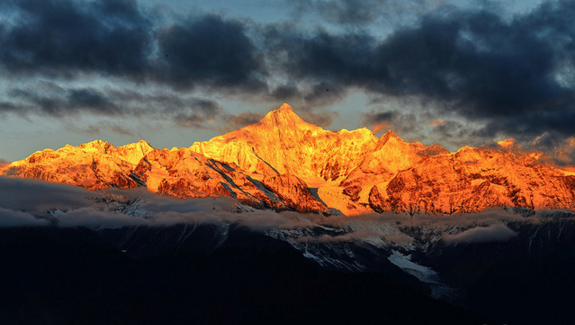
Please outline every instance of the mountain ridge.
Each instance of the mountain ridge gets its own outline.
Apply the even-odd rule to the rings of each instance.
[[[504,206],[525,207],[531,209],[575,209],[575,178],[556,168],[538,161],[536,155],[524,153],[511,139],[501,141],[498,148],[481,148],[464,147],[456,152],[450,152],[438,144],[427,146],[417,142],[409,143],[390,131],[378,138],[368,129],[329,131],[301,119],[286,102],[280,108],[271,111],[259,122],[202,142],[195,142],[188,148],[156,149],[144,140],[116,148],[108,142],[97,140],[76,147],[67,145],[61,149],[37,151],[25,159],[0,167],[0,175],[29,178],[81,186],[93,190],[115,187],[127,189],[141,187],[160,194],[186,198],[229,196],[256,208],[342,214],[349,216],[389,211],[412,213],[451,214],[459,212],[475,212],[491,207]]]

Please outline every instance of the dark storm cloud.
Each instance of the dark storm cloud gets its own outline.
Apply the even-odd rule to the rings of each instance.
[[[89,113],[113,117],[122,116],[126,117],[155,116],[172,120],[176,125],[199,128],[207,128],[215,120],[224,119],[228,116],[218,102],[168,91],[154,91],[148,92],[125,89],[96,88],[64,88],[52,82],[43,82],[38,85],[25,88],[14,88],[8,92],[9,98],[16,103],[6,107],[4,111],[17,111],[23,114],[34,113],[55,117],[68,117],[83,113]],[[131,135],[130,131],[115,124],[103,126],[93,125],[84,131],[98,135],[102,129],[110,130],[118,134]],[[0,113],[4,110],[0,104]]]
[[[143,114],[149,114],[155,112],[162,114],[169,117],[178,114],[195,110],[211,117],[221,113],[222,107],[215,101],[198,97],[186,95],[178,92],[174,92],[166,90],[157,90],[145,91],[125,89],[107,89],[105,95],[110,102],[118,103],[117,106],[123,107],[123,112],[134,115]]]
[[[180,126],[201,129],[207,129],[212,128],[215,118],[219,117],[223,113],[223,109],[217,102],[201,99],[191,99],[188,103],[188,109],[182,110],[173,117],[175,123]]]
[[[261,79],[265,73],[265,69],[261,62],[260,54],[250,38],[246,34],[245,28],[240,22],[223,20],[220,16],[208,15],[162,28],[157,33],[157,42],[163,61],[159,65],[158,77],[160,81],[165,81],[178,88],[192,88],[196,86],[235,88],[239,90],[260,91],[264,90],[265,86]]]
[[[331,82],[319,81],[321,82],[311,82],[303,80],[296,85],[293,81],[271,88],[267,96],[263,96],[264,100],[276,102],[289,102],[292,106],[305,109],[310,109],[330,106],[344,99],[348,92],[347,87]],[[290,79],[298,80],[300,79],[289,76]]]
[[[268,57],[292,77],[296,80],[312,81],[317,84],[323,83],[326,87],[322,87],[324,91],[329,89],[329,85],[352,86],[359,85],[362,80],[367,80],[367,76],[362,76],[362,73],[370,73],[366,69],[370,63],[369,55],[373,50],[376,41],[371,35],[351,33],[342,35],[333,35],[325,31],[318,31],[310,35],[288,26],[279,25],[277,26],[269,26],[263,31],[268,47]]]
[[[434,132],[439,134],[443,138],[459,138],[470,130],[463,124],[459,122],[455,121],[443,121],[443,122],[434,126],[433,127]]]
[[[365,118],[368,118],[376,123],[381,122],[388,122],[394,119],[397,115],[397,113],[392,111],[384,111],[382,112],[375,112],[372,114],[367,114],[369,115]]]
[[[228,115],[226,118],[227,122],[224,131],[228,131],[235,130],[239,128],[259,122],[264,116],[264,114],[260,112],[253,112],[249,111],[233,115]]]
[[[575,115],[573,84],[566,84],[557,79],[557,74],[566,73],[572,78],[573,71],[561,71],[561,64],[568,66],[575,61],[575,47],[572,40],[575,36],[575,30],[570,18],[575,16],[575,2],[548,2],[526,15],[516,17],[508,21],[494,13],[486,11],[445,10],[423,17],[417,26],[397,30],[386,39],[379,42],[369,35],[358,33],[335,35],[321,31],[310,35],[271,28],[267,32],[271,46],[271,55],[281,64],[285,71],[299,80],[337,84],[347,88],[356,87],[370,92],[394,96],[419,96],[443,103],[435,109],[443,113],[455,113],[467,119],[478,119],[486,122],[487,128],[480,136],[488,137],[500,132],[532,136],[540,134],[544,130],[555,129],[564,134],[572,134]]]
[[[134,135],[134,133],[127,129],[119,125],[114,125],[110,127],[111,131],[113,132],[121,135],[132,136]]]
[[[70,90],[66,97],[68,101],[70,106],[75,107],[80,107],[95,108],[101,110],[108,110],[113,109],[114,105],[107,100],[101,93],[96,90],[92,89],[74,89]]]
[[[381,107],[377,107],[366,113],[362,113],[362,123],[367,127],[371,127],[375,133],[385,132],[390,130],[398,134],[406,134],[421,128],[423,122],[422,120],[429,116],[425,113],[416,114],[411,111],[405,110],[404,111],[391,109]]]
[[[135,1],[100,0],[89,2],[66,0],[43,1],[37,0],[10,1],[0,3],[0,9],[11,14],[0,25],[0,67],[9,77],[36,76],[69,82],[70,78],[113,77],[115,81],[129,80],[131,85],[167,85],[180,93],[166,96],[130,93],[122,95],[98,86],[50,88],[44,91],[14,90],[0,102],[0,113],[37,112],[60,117],[70,113],[87,112],[112,115],[163,112],[185,125],[204,127],[212,120],[225,115],[217,104],[209,106],[180,94],[197,90],[254,102],[287,101],[327,123],[329,117],[316,109],[338,103],[352,91],[361,91],[384,98],[418,98],[438,104],[409,110],[386,107],[370,112],[375,120],[390,114],[386,120],[407,130],[409,116],[421,116],[422,112],[443,120],[472,121],[484,127],[480,130],[472,130],[472,136],[488,140],[504,135],[526,141],[548,132],[548,141],[574,135],[575,111],[575,28],[571,20],[575,15],[575,1],[549,1],[525,14],[504,18],[488,6],[481,10],[460,10],[444,6],[420,17],[415,24],[398,28],[382,39],[367,31],[355,28],[302,30],[302,26],[292,23],[259,25],[211,14],[176,19],[169,22],[151,18]],[[336,23],[347,25],[373,21],[376,14],[386,2],[339,0],[328,1],[309,0],[297,2],[300,7],[329,14]],[[438,134],[457,134],[461,126],[445,123],[432,129]],[[135,109],[136,104],[126,105],[130,98],[144,108]]]
[[[340,35],[333,35],[323,30],[319,30],[310,34],[291,25],[281,24],[267,26],[260,31],[266,45],[266,57],[276,73],[285,75],[290,82],[273,88],[270,92],[271,98],[287,100],[297,106],[312,107],[324,107],[335,103],[343,99],[351,88],[361,86],[361,74],[369,64],[369,54],[375,45],[375,38],[365,33],[352,33]]]
[[[316,125],[323,127],[329,127],[332,123],[334,118],[338,117],[338,112],[313,110],[311,109],[302,110],[298,113],[302,118],[303,120]]]
[[[552,130],[545,132],[523,147],[528,150],[534,150],[545,153],[539,160],[548,161],[560,166],[572,166],[575,161],[575,137],[572,136],[568,137]]]
[[[143,75],[148,65],[147,58],[151,43],[150,22],[140,13],[135,1],[125,0],[103,0],[91,2],[81,2],[69,0],[56,0],[52,1],[34,0],[9,1],[0,5],[0,9],[15,13],[17,17],[13,23],[7,20],[0,24],[0,67],[11,74],[39,74],[69,77],[81,72],[93,72],[106,75],[116,75],[135,78]]]
[[[120,115],[163,114],[180,125],[205,128],[215,117],[221,115],[222,109],[216,101],[202,99],[179,92],[198,89],[229,95],[268,94],[264,78],[266,73],[261,55],[251,39],[247,36],[245,24],[213,15],[181,18],[169,24],[156,20],[151,20],[135,1],[98,0],[89,2],[69,0],[56,0],[49,3],[37,0],[8,1],[0,5],[0,9],[10,14],[10,18],[0,23],[0,71],[4,70],[9,77],[30,78],[31,82],[27,87],[17,86],[6,91],[7,98],[0,103],[0,113],[39,114],[60,118],[83,113],[93,113],[113,116]],[[111,90],[109,86],[71,87],[69,81],[94,79],[113,77],[118,84],[128,79],[130,85],[146,86],[150,89],[157,85],[169,85],[180,93],[166,90],[164,95],[159,91],[147,90],[129,91],[120,86]]]
[[[63,127],[73,132],[82,133],[88,134],[92,136],[99,136],[103,134],[108,134],[108,132],[112,132],[120,135],[129,136],[138,136],[139,138],[143,138],[140,134],[136,134],[129,129],[117,124],[113,121],[102,121],[97,123],[96,123],[85,126],[79,127],[76,123],[72,122],[64,124]]]
[[[484,137],[476,136],[483,131],[482,125],[478,125],[472,121],[463,120],[435,120],[427,126],[429,130],[429,140],[448,147],[453,150],[457,150],[463,146],[471,146],[475,147],[482,146],[494,141],[493,134],[491,135],[485,135]],[[501,147],[495,143],[491,143],[492,148],[501,149]],[[499,141],[503,139],[498,138],[494,140]]]
[[[294,0],[287,2],[292,6],[294,6],[296,14],[300,15],[310,11],[319,13],[323,19],[330,22],[348,25],[362,25],[371,23],[378,19],[380,19],[385,9],[388,9],[394,5],[390,1],[380,0]]]
[[[115,115],[121,112],[119,108],[103,93],[97,89],[89,88],[80,88],[66,89],[59,87],[52,87],[47,91],[40,91],[37,89],[13,89],[8,93],[12,98],[20,100],[17,109],[22,113],[28,113],[38,111],[47,115],[59,117],[74,113],[83,112],[87,112],[108,115]]]
[[[160,22],[149,19],[133,0],[102,0],[87,2],[68,0],[57,0],[49,2],[38,0],[23,0],[4,3],[0,8],[16,15],[11,24],[8,19],[0,25],[0,67],[12,75],[26,74],[65,77],[78,77],[80,72],[123,77],[136,82],[144,82],[148,79],[168,84],[180,89],[189,89],[200,85],[204,87],[222,87],[233,90],[265,91],[265,83],[260,80],[265,73],[256,47],[247,35],[245,26],[240,22],[227,20],[215,15],[206,15],[193,18],[181,19],[173,24],[157,26]]]
[[[0,113],[13,112],[18,112],[20,109],[20,105],[12,102],[2,101],[0,101]]]

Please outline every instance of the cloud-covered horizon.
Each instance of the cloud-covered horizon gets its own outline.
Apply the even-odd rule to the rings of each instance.
[[[495,224],[485,227],[478,227],[466,230],[458,234],[452,235],[448,234],[444,235],[443,239],[447,244],[468,243],[475,243],[498,242],[504,242],[516,236],[518,234],[503,224]]]
[[[335,216],[289,211],[277,212],[270,210],[259,210],[246,207],[239,214],[237,209],[242,209],[236,200],[227,198],[181,199],[157,195],[143,189],[129,190],[110,189],[103,191],[90,191],[70,185],[50,183],[27,179],[0,177],[0,227],[63,227],[114,228],[135,226],[158,227],[167,227],[180,224],[205,225],[235,224],[262,233],[287,229],[294,242],[305,243],[359,242],[377,246],[410,247],[418,237],[413,237],[413,229],[422,228],[431,238],[421,240],[443,240],[446,244],[504,242],[512,239],[518,234],[507,226],[514,223],[525,224],[536,224],[553,220],[554,211],[540,211],[541,215],[527,218],[507,210],[494,208],[471,214],[461,214],[450,216],[397,214],[392,212],[381,214],[374,213],[353,217]],[[311,229],[320,229],[315,236]],[[562,217],[562,221],[567,220],[571,214]]]
[[[266,22],[219,12],[193,10],[176,15],[161,11],[144,0],[96,0],[92,1],[56,0],[49,3],[39,0],[10,0],[0,4],[5,19],[0,24],[0,70],[6,78],[0,89],[4,94],[0,104],[0,116],[46,116],[57,119],[94,115],[120,119],[131,119],[143,116],[166,119],[174,125],[187,128],[220,130],[252,123],[263,112],[256,110],[237,112],[221,103],[235,102],[271,106],[289,102],[312,122],[328,128],[335,114],[328,108],[342,103],[351,95],[359,92],[371,99],[367,107],[349,107],[341,109],[363,118],[359,123],[372,128],[383,125],[409,137],[456,147],[491,142],[496,138],[514,137],[526,146],[548,152],[559,162],[571,163],[575,152],[565,145],[566,139],[574,136],[575,110],[575,30],[572,23],[575,7],[572,1],[544,1],[534,8],[509,14],[501,11],[501,6],[421,5],[412,10],[396,1],[336,0],[305,0],[283,5],[310,17],[305,22],[285,20]],[[385,25],[384,18],[392,12],[411,17],[406,23]],[[135,132],[119,127],[110,130],[126,136]],[[386,25],[391,29],[378,33]],[[24,79],[27,83],[9,82]]]

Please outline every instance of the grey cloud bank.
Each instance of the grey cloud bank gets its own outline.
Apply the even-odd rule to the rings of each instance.
[[[503,242],[508,240],[517,235],[518,234],[503,224],[497,224],[495,225],[491,225],[487,227],[478,227],[464,231],[458,234],[454,235],[450,235],[448,234],[444,235],[444,241],[450,244],[461,243],[474,243],[497,242]]]
[[[508,227],[507,223],[538,224],[541,219],[534,217],[526,218],[502,209],[491,209],[475,214],[466,214],[450,216],[419,215],[411,216],[391,213],[366,215],[352,218],[332,216],[328,217],[317,214],[304,214],[288,211],[279,213],[268,210],[256,210],[239,205],[231,198],[213,198],[185,200],[161,196],[142,190],[109,190],[101,192],[93,192],[67,185],[47,183],[24,179],[0,177],[0,227],[41,226],[109,228],[132,226],[164,227],[179,224],[237,224],[258,232],[267,232],[275,230],[320,229],[320,234],[312,236],[306,230],[293,239],[300,243],[363,242],[379,245],[408,245],[414,241],[409,229],[421,228],[436,234],[430,240],[442,239],[446,244],[500,242],[512,239],[518,234]],[[543,219],[552,220],[553,211],[542,211]]]

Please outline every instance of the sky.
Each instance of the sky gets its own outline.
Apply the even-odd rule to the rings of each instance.
[[[0,3],[0,162],[20,160],[38,150],[102,139],[118,146],[144,139],[157,148],[185,147],[257,121],[267,112],[287,101],[303,119],[329,130],[371,128],[378,136],[389,129],[408,141],[419,141],[427,145],[438,143],[453,151],[465,145],[478,146],[513,137],[523,148],[544,151],[556,164],[571,165],[575,154],[575,1],[401,0],[246,0],[242,1],[124,0],[5,0]]]

